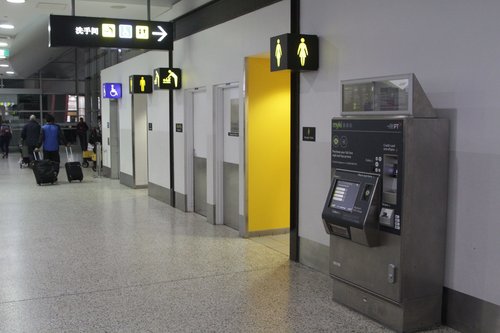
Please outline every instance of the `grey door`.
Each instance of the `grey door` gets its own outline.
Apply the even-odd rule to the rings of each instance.
[[[239,230],[239,213],[238,209],[239,205],[239,142],[240,135],[239,130],[239,89],[237,85],[230,88],[223,89],[223,95],[224,136],[223,145],[224,145],[223,168],[223,223],[232,228]]]
[[[207,104],[206,91],[198,91],[193,93],[193,145],[194,149],[193,156],[193,172],[194,212],[207,217],[207,160],[208,138],[208,132],[209,114]]]
[[[118,101],[114,100],[110,100],[110,136],[109,141],[110,150],[111,178],[114,179],[118,179],[120,170],[120,151],[119,128],[119,122]]]

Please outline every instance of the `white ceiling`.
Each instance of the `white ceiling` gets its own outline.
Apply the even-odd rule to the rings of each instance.
[[[4,78],[24,78],[36,73],[39,69],[65,52],[68,48],[48,48],[48,34],[47,30],[49,14],[62,15],[72,15],[72,0],[28,0],[23,4],[15,4],[9,3],[5,0],[0,0],[0,24],[8,23],[14,25],[16,29],[10,30],[0,29],[0,42],[7,42],[10,55],[9,59],[0,59],[0,64],[9,64],[8,68],[0,67],[0,75]],[[75,0],[75,16],[82,16],[137,19],[147,19],[147,0]],[[211,0],[151,0],[151,20],[160,21],[170,21],[210,1]],[[14,71],[16,75],[7,75],[5,71]]]

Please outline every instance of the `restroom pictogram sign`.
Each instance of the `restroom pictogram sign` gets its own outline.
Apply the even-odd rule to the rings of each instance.
[[[182,89],[182,72],[180,68],[155,68],[153,75],[153,86],[154,90],[171,89]]]
[[[152,84],[153,80],[151,75],[132,75],[130,76],[129,77],[129,92],[132,94],[148,94],[152,93]]]
[[[270,39],[271,71],[287,70],[300,71],[306,71],[317,70],[319,65],[319,49],[318,36],[314,35],[296,34],[285,34],[273,37]]]

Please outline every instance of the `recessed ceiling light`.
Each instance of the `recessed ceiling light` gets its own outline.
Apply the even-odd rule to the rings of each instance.
[[[8,30],[13,29],[14,29],[14,26],[10,24],[0,24],[0,28],[5,29],[10,29]]]
[[[0,47],[4,47],[8,46],[8,43],[4,42],[0,42]]]
[[[6,74],[13,75],[16,73],[12,71],[6,71]]]
[[[0,64],[0,67],[3,67],[6,68],[10,66],[7,64]]]
[[[14,3],[18,4],[25,3],[25,0],[5,0],[10,3]]]

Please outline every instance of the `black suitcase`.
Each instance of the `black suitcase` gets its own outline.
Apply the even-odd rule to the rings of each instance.
[[[73,159],[73,155],[71,147],[70,146],[70,151],[68,154],[68,149],[66,146],[66,153],[68,162],[65,163],[65,168],[67,176],[68,182],[71,182],[70,183],[74,180],[78,180],[81,182],[83,179],[83,175],[81,163],[78,161],[74,161]]]
[[[33,163],[33,171],[35,176],[36,182],[39,185],[46,184],[51,183],[49,184],[53,184],[57,181],[57,177],[59,170],[59,164],[56,162],[48,160],[40,160],[35,151],[34,153],[35,159]]]

